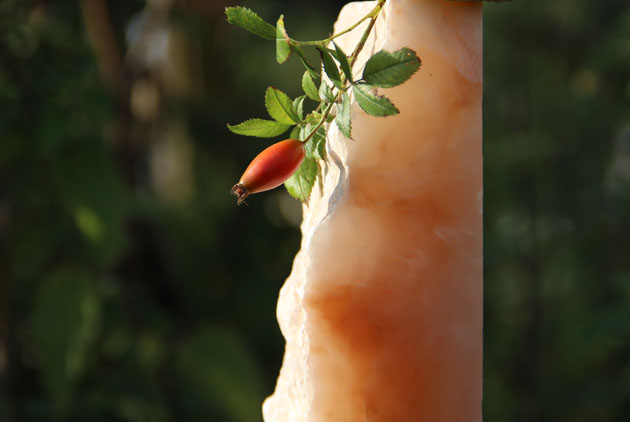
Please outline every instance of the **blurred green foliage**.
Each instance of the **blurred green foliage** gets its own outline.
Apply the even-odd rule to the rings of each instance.
[[[228,191],[249,160],[268,143],[232,135],[224,125],[264,114],[264,90],[272,84],[294,97],[300,93],[301,66],[294,58],[281,67],[274,62],[274,46],[224,23],[223,2],[184,0],[172,2],[3,0],[0,4],[0,421],[153,421],[198,420],[254,422],[261,419],[260,402],[273,391],[284,346],[275,318],[276,297],[299,245],[299,206],[281,189],[249,199],[251,207],[236,207]],[[486,280],[484,411],[487,421],[624,421],[630,419],[630,57],[630,10],[626,1],[534,0],[485,5],[485,86],[484,113]],[[271,21],[284,12],[288,31],[298,39],[315,39],[328,33],[342,3],[329,1],[310,5],[259,0],[244,3]],[[105,4],[107,13],[89,13],[94,4]]]
[[[554,1],[521,1],[485,6],[484,188],[485,294],[484,410],[487,421],[630,421],[630,6],[625,0],[601,2],[558,0]]]

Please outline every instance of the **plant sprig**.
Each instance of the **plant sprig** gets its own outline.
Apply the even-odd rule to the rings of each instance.
[[[251,119],[236,125],[227,125],[231,131],[242,135],[267,138],[279,136],[292,128],[290,137],[303,141],[306,148],[306,156],[300,168],[284,183],[291,196],[304,202],[308,200],[317,177],[321,175],[320,161],[325,159],[325,146],[328,124],[334,122],[345,137],[352,138],[352,129],[350,108],[351,94],[365,113],[375,116],[390,116],[400,113],[395,105],[386,97],[377,92],[377,88],[391,88],[404,83],[419,69],[421,62],[413,50],[405,48],[392,52],[381,50],[368,58],[360,79],[355,79],[352,70],[386,1],[379,0],[375,7],[366,15],[348,28],[321,40],[313,41],[299,41],[289,37],[284,25],[284,18],[282,14],[274,26],[266,22],[250,9],[243,7],[227,7],[226,14],[228,22],[236,25],[258,36],[276,42],[276,60],[280,63],[286,62],[292,53],[296,54],[305,68],[302,78],[302,87],[305,94],[293,99],[275,87],[266,88],[265,103],[268,113],[273,120]],[[370,21],[350,56],[346,54],[334,40],[340,36],[353,30],[366,21]],[[318,52],[321,60],[319,71],[307,61],[302,47],[315,48]],[[304,102],[307,98],[318,104],[308,113],[304,114]]]

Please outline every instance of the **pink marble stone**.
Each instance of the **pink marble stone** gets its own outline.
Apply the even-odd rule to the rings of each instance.
[[[345,139],[333,124],[329,132],[327,159],[322,190],[316,186],[308,206],[304,206],[303,239],[291,273],[280,293],[277,319],[288,344],[275,392],[264,402],[263,413],[266,422],[481,422],[482,374],[482,15],[481,3],[434,0],[389,0],[353,71],[359,76],[367,57],[382,48],[392,51],[405,46],[417,51],[423,66],[408,82],[396,88],[379,90],[396,104],[402,113],[393,117],[379,118],[366,115],[354,102],[352,108],[353,140]],[[375,2],[356,2],[343,7],[335,31],[345,29],[375,6]],[[363,31],[364,25],[338,39],[344,51],[351,51]]]

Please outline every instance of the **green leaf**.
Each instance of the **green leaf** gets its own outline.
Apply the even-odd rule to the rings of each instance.
[[[307,124],[299,128],[298,137],[299,138],[295,138],[301,140],[299,141],[304,141],[310,132],[311,124]],[[308,149],[306,149],[307,157],[308,155]]]
[[[284,184],[290,195],[303,202],[307,202],[309,198],[318,173],[318,167],[316,162],[313,158],[305,157],[305,158],[301,165],[298,169]]]
[[[276,32],[273,26],[262,19],[254,12],[250,9],[238,6],[239,7],[226,7],[225,12],[229,23],[236,25],[254,34],[266,39],[272,40],[276,38]]]
[[[320,129],[313,138],[314,146],[313,156],[317,159],[325,159],[326,155],[326,133],[325,129],[321,128]],[[320,130],[322,131],[320,134]]]
[[[306,122],[312,124],[316,124],[321,118],[321,113],[314,111],[312,112],[306,116],[305,121]]]
[[[390,100],[383,96],[376,95],[373,91],[375,87],[364,84],[358,84],[353,86],[355,97],[360,107],[367,113],[374,116],[388,116],[398,114],[399,110],[392,104]]]
[[[301,120],[295,112],[294,109],[292,100],[283,92],[273,87],[268,87],[265,96],[265,105],[270,116],[278,122],[290,125],[297,123]]]
[[[300,138],[302,129],[301,127],[296,125],[297,126],[294,126],[289,135],[289,139],[297,139],[302,140],[302,138]]]
[[[277,136],[287,131],[292,125],[274,121],[255,118],[248,120],[236,125],[227,125],[231,132],[241,135],[268,138]]]
[[[302,80],[302,87],[307,96],[311,99],[315,101],[319,102],[320,100],[317,87],[314,82],[308,70],[304,74]]]
[[[373,55],[367,62],[363,72],[363,79],[370,85],[387,88],[396,86],[401,84],[407,80],[419,69],[421,62],[414,51],[408,48],[403,48],[394,52],[390,52],[382,50]]]
[[[316,137],[318,137],[318,133],[315,133],[305,144],[306,158],[320,158],[314,156],[314,147],[313,142]],[[313,124],[309,123],[300,128],[299,136],[299,140],[304,141],[308,136],[316,125],[317,124]],[[324,128],[321,128],[317,130],[319,130]]]
[[[320,101],[324,101],[329,103],[334,102],[335,98],[330,88],[325,82],[326,81],[322,81],[318,91]]]
[[[76,271],[63,270],[55,273],[40,284],[33,305],[32,324],[33,336],[39,349],[38,355],[42,357],[44,382],[53,400],[57,411],[63,411],[70,403],[74,387],[84,371],[90,345],[96,337],[100,312],[99,300],[93,281],[84,274]]]
[[[337,60],[340,64],[342,70],[348,81],[352,83],[353,81],[353,77],[350,64],[346,55],[343,51],[337,44],[333,42],[335,47],[335,51],[334,55]]]
[[[325,158],[326,130],[321,126],[317,131],[305,145],[306,153],[307,157],[317,160]],[[300,139],[304,140],[313,129],[313,125],[306,125],[301,131],[300,135]]]
[[[300,122],[302,121],[304,115],[303,112],[303,107],[304,101],[306,97],[305,95],[302,95],[293,100],[293,108]]]
[[[307,115],[305,120],[307,123],[316,124],[321,120],[322,116],[322,114],[318,112],[314,111]],[[330,122],[334,121],[335,117],[335,116],[329,114],[327,117],[326,122],[330,123]]]
[[[336,121],[337,125],[344,136],[351,138],[351,129],[350,106],[350,100],[347,92],[343,92],[342,101],[338,107],[338,111],[336,117]]]
[[[336,87],[340,88],[342,87],[340,77],[339,71],[336,64],[331,55],[326,49],[318,47],[321,56],[325,72]]]
[[[284,22],[283,15],[281,15],[277,22],[276,29],[276,56],[277,62],[281,64],[285,62],[288,58],[291,52],[291,47],[289,42],[289,38],[287,34],[284,26]]]

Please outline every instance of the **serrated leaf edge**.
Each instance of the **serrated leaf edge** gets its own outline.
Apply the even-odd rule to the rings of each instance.
[[[267,88],[265,95],[265,106],[269,115],[278,122],[286,124],[292,124],[299,123],[300,120],[295,112],[293,108],[293,102],[287,94],[277,88],[271,86]],[[275,101],[280,106],[280,110],[285,114],[282,116],[280,115],[276,116],[272,115],[277,113],[271,107],[270,101]],[[283,100],[287,100],[288,101],[286,109]]]
[[[366,63],[363,71],[362,78],[366,82],[371,85],[384,88],[390,88],[401,85],[407,81],[420,69],[421,65],[421,60],[415,51],[406,47],[401,48],[401,49],[391,52],[383,49],[374,54]],[[395,83],[390,83],[384,84],[372,81],[371,82],[369,78],[369,74],[366,78],[366,71],[368,70],[370,61],[372,60],[380,54],[393,55],[404,51],[406,50],[412,53],[415,60],[417,60],[418,66],[404,79]],[[405,62],[401,62],[389,67],[399,66],[403,66],[407,64],[412,62],[413,60]],[[386,67],[385,69],[380,69],[377,73],[385,71]]]
[[[377,117],[385,117],[395,115],[400,113],[400,110],[385,96],[370,92],[371,95],[377,98],[386,100],[395,110],[395,113],[389,114],[375,114],[371,113],[364,108],[359,99],[362,95],[376,105],[382,108],[382,106],[372,100],[370,96],[361,91],[364,88],[369,90],[374,88],[373,86],[365,84],[359,84],[354,86],[353,90],[355,90],[355,98],[360,107],[368,114]]]
[[[280,135],[288,130],[292,125],[286,124],[273,120],[269,120],[256,118],[252,118],[244,121],[240,123],[233,125],[227,124],[228,129],[232,132],[239,135],[256,137],[261,138],[272,138]],[[250,122],[258,122],[266,124],[271,124],[278,127],[278,130],[282,129],[284,125],[284,129],[272,135],[258,135],[243,133],[238,133],[238,126],[241,126]]]
[[[226,19],[228,23],[235,25],[253,34],[265,39],[271,40],[275,39],[275,30],[274,26],[262,19],[257,13],[250,9],[246,7],[240,6],[235,6],[233,7],[226,7],[225,9]],[[230,13],[231,10],[238,11],[243,11],[251,14],[263,24],[263,27],[266,27],[270,31],[268,35],[261,33],[255,32],[250,29],[246,27],[241,25],[235,21],[231,20]]]

